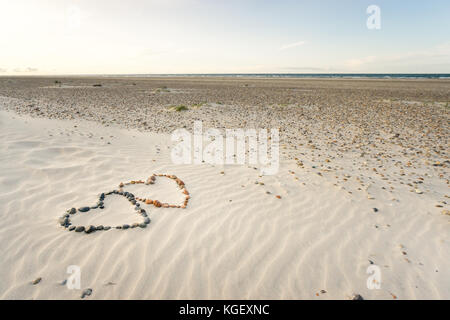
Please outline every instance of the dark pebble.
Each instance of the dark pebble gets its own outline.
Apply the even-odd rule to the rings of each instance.
[[[70,231],[72,231],[76,229],[76,227],[75,226],[71,226],[67,229]]]
[[[77,210],[80,212],[87,212],[91,209],[88,207],[82,207]]]
[[[79,226],[75,228],[75,231],[78,232],[82,232],[86,229],[85,228],[84,226]]]
[[[88,234],[93,232],[96,231],[96,227],[92,225],[88,227],[85,231],[85,233],[86,233]]]
[[[81,293],[81,297],[82,299],[86,297],[86,296],[90,296],[92,293],[92,289],[88,288],[89,289],[84,290],[82,294]]]
[[[128,229],[130,226],[127,224],[125,224],[121,227],[124,229]]]

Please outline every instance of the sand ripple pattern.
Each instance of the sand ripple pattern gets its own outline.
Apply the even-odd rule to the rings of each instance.
[[[318,175],[298,170],[294,163],[284,161],[277,176],[259,177],[259,170],[246,166],[176,166],[170,162],[169,136],[99,127],[85,121],[75,127],[73,122],[20,118],[1,111],[0,122],[5,129],[0,132],[0,274],[0,299],[79,299],[82,289],[92,288],[93,292],[89,299],[299,299],[346,299],[356,292],[368,299],[392,299],[392,293],[400,299],[415,298],[450,298],[449,225],[445,217],[428,213],[426,201],[407,201],[413,194],[406,194],[401,202],[369,202],[364,195],[352,195]],[[192,195],[186,210],[145,207],[153,221],[146,229],[137,228],[127,232],[116,230],[85,235],[61,231],[56,219],[75,204],[94,204],[100,192],[114,188],[118,181],[143,179],[153,172],[174,174],[182,178]],[[158,192],[158,199],[177,203],[180,199],[170,180],[160,188],[151,186],[129,191],[135,193]],[[382,290],[368,290],[366,286],[366,270],[371,262],[379,266],[382,272]],[[69,265],[81,266],[81,290],[70,290],[60,283],[68,277],[66,270]],[[109,213],[102,217],[87,217],[98,223],[116,213],[116,221],[123,221],[135,215],[126,202],[123,215],[117,198]],[[37,286],[29,283],[39,276],[43,280]],[[382,208],[381,214],[373,214],[372,207]]]

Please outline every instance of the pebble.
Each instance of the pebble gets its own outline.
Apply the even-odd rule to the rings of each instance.
[[[89,289],[86,289],[82,292],[81,297],[83,300],[86,296],[90,296],[91,295],[93,290],[91,288],[87,288]]]
[[[82,207],[77,210],[80,212],[87,212],[91,209],[88,207]]]
[[[61,226],[68,226],[68,225],[70,222],[68,218],[60,218],[59,221]]]
[[[353,300],[364,300],[362,296],[360,294],[356,294],[350,299]]]
[[[75,232],[82,232],[86,229],[85,228],[84,226],[78,226],[77,228],[76,226]]]
[[[36,285],[41,282],[42,278],[40,277],[39,277],[31,282],[33,283],[31,284]]]
[[[95,231],[96,231],[96,227],[92,225],[90,225],[85,231],[85,233],[89,234]]]

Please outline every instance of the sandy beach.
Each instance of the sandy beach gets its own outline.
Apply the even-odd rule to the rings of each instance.
[[[198,77],[50,77],[0,77],[0,275],[0,299],[185,299],[350,299],[358,294],[367,299],[450,299],[450,143],[450,80],[314,79],[286,79]],[[204,128],[215,128],[222,132],[235,128],[278,128],[280,137],[280,167],[276,175],[261,175],[258,165],[174,164],[171,157],[173,131],[182,127],[191,132],[195,121],[202,121]],[[70,289],[66,286],[69,266],[79,266],[81,273],[81,288]],[[68,215],[73,226],[111,226],[107,231],[77,232],[60,221]],[[380,278],[379,288],[369,289],[370,266],[378,267]],[[96,206],[102,193],[120,190],[121,194],[108,194],[102,202],[104,207],[78,213],[79,208]],[[174,175],[185,184],[181,186],[175,178],[156,176],[153,183],[144,183],[154,174]],[[159,207],[142,199],[157,199],[174,207]],[[146,213],[150,222],[134,207],[137,202]],[[66,213],[72,208],[77,209],[76,214]]]

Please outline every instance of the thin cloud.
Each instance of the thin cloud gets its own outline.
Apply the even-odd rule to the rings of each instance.
[[[12,70],[16,73],[24,73],[31,72],[29,73],[36,72],[39,70],[36,68],[28,67],[24,69],[20,68],[16,68]]]
[[[298,41],[300,42],[297,42],[285,45],[279,48],[281,49],[278,50],[285,50],[300,46],[304,45],[307,42],[303,41]]]
[[[358,67],[365,64],[370,63],[376,60],[376,57],[374,56],[367,56],[367,57],[356,59],[351,59],[346,61],[345,64],[346,66],[351,67]]]
[[[443,43],[443,44],[427,49],[415,51],[411,51],[393,55],[375,56],[369,56],[360,58],[350,59],[344,62],[344,66],[351,68],[358,68],[381,65],[386,66],[395,66],[408,64],[413,65],[419,65],[440,64],[448,68],[450,61],[450,43]]]
[[[282,67],[281,69],[285,71],[303,71],[320,72],[329,71],[329,69],[328,68],[312,67]]]

